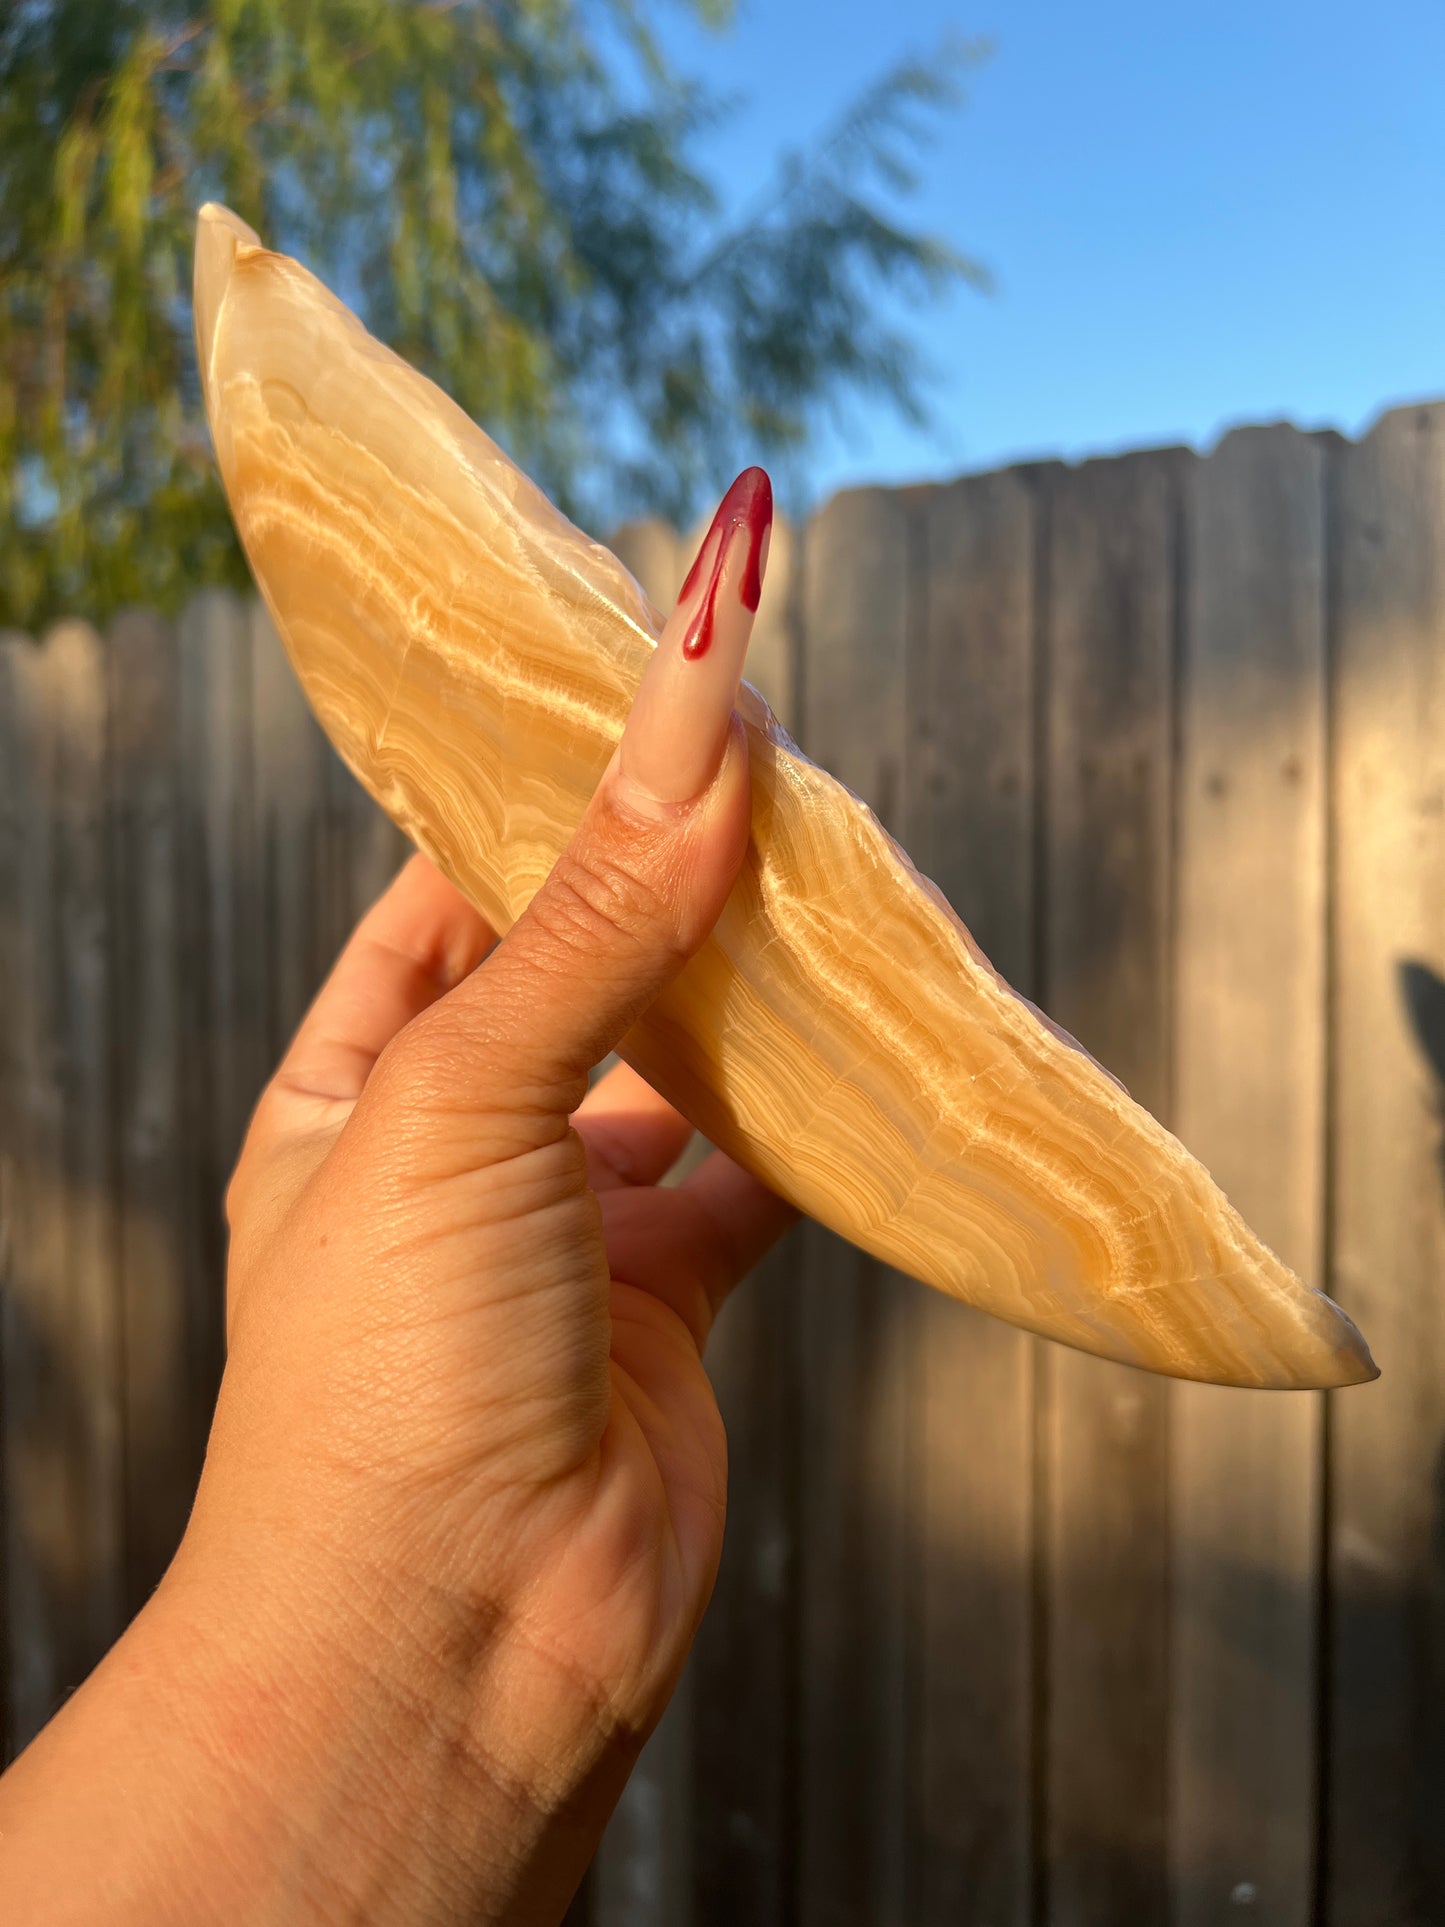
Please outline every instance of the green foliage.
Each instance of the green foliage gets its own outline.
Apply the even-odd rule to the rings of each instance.
[[[227,201],[274,245],[299,255],[358,308],[372,329],[439,381],[573,513],[599,527],[648,507],[685,517],[734,463],[800,447],[821,410],[851,390],[880,389],[914,409],[919,373],[880,296],[910,284],[930,292],[975,269],[947,249],[890,221],[876,190],[907,186],[905,156],[925,114],[954,97],[959,59],[900,67],[864,97],[814,156],[789,161],[774,193],[730,227],[689,153],[717,105],[668,69],[648,24],[657,0],[111,0],[12,0],[0,49],[0,621],[35,626],[64,609],[103,618],[128,601],[172,607],[200,584],[244,580],[244,568],[210,459],[191,345],[188,291],[194,210],[207,197]],[[676,0],[712,24],[725,25],[732,0]]]

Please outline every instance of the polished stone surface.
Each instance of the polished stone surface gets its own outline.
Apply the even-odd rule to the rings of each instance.
[[[1245,1385],[1332,1386],[1374,1375],[1360,1335],[1328,1298],[1304,1285],[1252,1235],[1197,1160],[994,974],[954,913],[859,801],[798,752],[756,693],[744,686],[753,782],[753,835],[745,869],[711,941],[625,1042],[623,1053],[706,1134],[806,1211],[896,1267],[1021,1326],[1093,1352],[1178,1376]],[[453,402],[385,348],[315,279],[221,209],[203,210],[197,238],[196,326],[207,404],[225,486],[258,583],[321,722],[360,781],[502,932],[517,918],[575,827],[620,731],[661,620],[617,560],[577,532]]]

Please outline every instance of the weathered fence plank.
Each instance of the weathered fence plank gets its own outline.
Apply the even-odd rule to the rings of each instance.
[[[654,517],[624,525],[609,539],[613,551],[629,570],[663,617],[670,611],[698,546],[698,541]],[[708,526],[705,518],[696,531],[699,540]]]
[[[908,1438],[906,1386],[918,1289],[842,1241],[809,1226],[803,1278],[799,1606],[800,1667],[799,1918],[802,1927],[907,1919],[907,1588]],[[842,494],[809,527],[804,560],[803,746],[897,827],[907,741],[904,671],[910,622],[915,618],[914,562],[907,509],[897,494],[872,489]]]
[[[709,1344],[707,1362],[728,1434],[729,1504],[722,1565],[691,1667],[692,1920],[746,1920],[753,1927],[787,1927],[794,1917],[797,1653],[793,1607],[796,1573],[798,1324],[797,1280],[802,1239],[796,1232],[765,1260],[728,1301]],[[781,518],[774,525],[766,575],[745,674],[771,702],[787,728],[797,721],[792,711],[796,545]]]
[[[1193,474],[1187,500],[1188,593],[1183,670],[1176,1117],[1181,1138],[1204,1160],[1260,1235],[1308,1280],[1322,1279],[1325,1063],[1325,446],[1288,428],[1236,431]],[[1313,1907],[1321,1412],[1319,1397],[1182,1386],[1176,1396],[1174,1448],[1174,1871],[1179,1927],[1236,1919],[1244,1905],[1277,1927],[1306,1927]]]
[[[213,592],[195,599],[178,624],[181,819],[180,884],[181,921],[183,1110],[191,1155],[187,1180],[186,1263],[190,1291],[189,1350],[191,1429],[188,1455],[193,1478],[199,1472],[224,1353],[225,1189],[243,1138],[248,1115],[269,1066],[265,1028],[264,953],[256,845],[253,749],[252,612],[231,595]]]
[[[1004,1927],[1022,1927],[1031,1919],[1033,1727],[1034,1339],[934,1293],[923,1293],[914,1308],[912,1521],[917,1534],[912,1698],[916,1713],[910,1779],[916,1870],[908,1920],[927,1927],[974,1918]],[[922,564],[915,587],[925,609],[911,636],[904,828],[913,857],[946,893],[999,969],[1023,989],[1031,988],[1033,947],[1035,540],[1034,493],[1019,476],[1007,473],[964,481],[922,499]]]
[[[322,743],[321,800],[318,815],[318,860],[320,888],[315,909],[315,937],[318,951],[329,965],[368,904],[366,884],[376,881],[378,865],[365,863],[366,832],[376,813],[375,807],[328,744]]]
[[[327,836],[327,764],[335,758],[309,707],[264,608],[258,603],[251,612],[249,643],[253,752],[252,783],[257,893],[262,944],[261,979],[266,1066],[279,1060],[332,958],[325,912],[339,892],[327,876],[337,857]]]
[[[1171,451],[1045,472],[1045,717],[1042,995],[1051,1014],[1119,1076],[1138,1100],[1167,1121],[1170,1102],[1174,700],[1179,489],[1184,457]],[[1045,1775],[1042,1826],[1046,1918],[1060,1927],[1120,1921],[1143,1927],[1164,1921],[1168,1740],[1168,1386],[1164,1381],[1054,1345],[1045,1349],[1042,1427],[1047,1579]]]
[[[1332,1290],[1360,1321],[1383,1373],[1378,1385],[1331,1399],[1331,1643],[1325,1867],[1329,1927],[1422,1927],[1445,1915],[1445,1231],[1445,596],[1445,404],[1389,414],[1359,446],[1340,451],[1337,495],[1335,868],[1336,1050]]]
[[[799,678],[801,648],[802,538],[782,515],[775,517],[770,539],[766,579],[749,648],[745,677],[757,688],[791,734],[801,725]]]
[[[641,1755],[604,1840],[580,1905],[572,1917],[578,1925],[585,1916],[597,1927],[690,1927],[694,1815],[692,1733],[693,1681],[690,1667],[677,1694]],[[658,521],[631,524],[614,538],[614,549],[661,612],[670,610],[691,559],[687,539]]]
[[[48,918],[53,831],[43,779],[48,728],[39,649],[27,636],[0,631],[0,982],[6,1019],[0,1063],[0,1211],[0,1287],[0,1423],[3,1427],[4,1501],[4,1758],[12,1758],[46,1716],[55,1690],[44,1571],[35,1515],[59,1489],[61,1474],[53,1461],[67,1448],[63,1433],[63,1386],[57,1382],[59,1364],[45,1343],[40,1304],[47,1263],[55,1262],[39,1185],[47,1146],[41,1090],[40,1025],[36,918]]]
[[[121,1337],[109,1123],[112,1109],[111,964],[107,910],[107,727],[105,663],[101,639],[83,623],[63,623],[39,647],[7,641],[7,701],[14,701],[31,748],[16,769],[20,848],[16,896],[19,1088],[17,1109],[18,1221],[24,1241],[10,1268],[5,1337],[8,1628],[12,1668],[12,1743],[20,1747],[92,1667],[121,1630],[124,1616]]]
[[[178,886],[178,734],[176,652],[173,626],[154,616],[132,613],[113,625],[104,647],[111,734],[110,805],[111,916],[113,933],[118,1265],[122,1315],[125,1431],[126,1609],[133,1615],[158,1581],[183,1532],[193,1493],[194,1465],[177,1443],[193,1432],[192,1394],[186,1362],[191,1309],[182,1240],[187,1145],[181,1108],[182,1038],[175,1018],[182,998]]]
[[[329,749],[328,754],[347,792],[349,903],[345,924],[332,943],[325,961],[329,963],[354,925],[379,897],[411,854],[413,846]]]
[[[585,1903],[598,1927],[680,1926],[692,1919],[743,1918],[762,1927],[785,1917],[792,1891],[788,1814],[795,1792],[788,1745],[795,1664],[791,1596],[796,1305],[785,1288],[797,1267],[792,1242],[767,1261],[727,1307],[710,1344],[708,1363],[728,1432],[731,1499],[727,1541],[711,1608],[683,1686],[638,1764],[598,1858]],[[795,643],[794,543],[781,517],[776,523],[746,673],[790,725]],[[683,537],[656,522],[632,523],[614,538],[614,548],[662,613],[668,612],[709,523],[705,518]]]
[[[8,1360],[12,1329],[17,1320],[28,1248],[27,1228],[23,1218],[24,1099],[23,1028],[27,1016],[22,980],[25,952],[21,913],[24,865],[33,854],[27,797],[33,787],[30,767],[35,734],[27,670],[32,643],[20,634],[0,629],[0,1008],[6,1020],[0,1024],[0,1765],[16,1750],[12,1708],[22,1656],[11,1612],[8,1573],[18,1523],[11,1471],[11,1417]]]

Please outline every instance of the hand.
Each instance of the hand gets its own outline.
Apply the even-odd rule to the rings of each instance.
[[[717,1151],[676,1188],[659,1188],[690,1127],[626,1067],[587,1090],[588,1075],[707,935],[732,885],[749,833],[746,740],[731,708],[752,619],[742,594],[767,542],[758,480],[744,477],[727,498],[691,580],[644,678],[624,739],[569,850],[503,941],[423,858],[414,859],[358,929],[259,1105],[229,1195],[228,1359],[196,1511],[173,1569],[125,1642],[7,1779],[11,1882],[47,1824],[100,1841],[146,1840],[136,1919],[559,1920],[639,1745],[669,1697],[713,1583],[723,1534],[726,1443],[700,1354],[718,1303],[789,1221],[781,1203]],[[59,1785],[80,1772],[93,1797],[67,1809]],[[710,625],[711,648],[690,656],[682,642]]]

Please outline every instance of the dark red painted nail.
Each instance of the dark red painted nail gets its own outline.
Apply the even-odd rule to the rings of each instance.
[[[743,579],[739,587],[740,600],[750,612],[756,612],[761,596],[763,542],[773,520],[772,486],[767,471],[755,466],[743,471],[726,492],[680,592],[679,601],[687,600],[696,588],[704,558],[715,534],[717,541],[704,597],[683,641],[682,652],[688,660],[703,657],[711,645],[713,627],[713,608],[726,558],[739,531],[746,532],[747,550]]]

